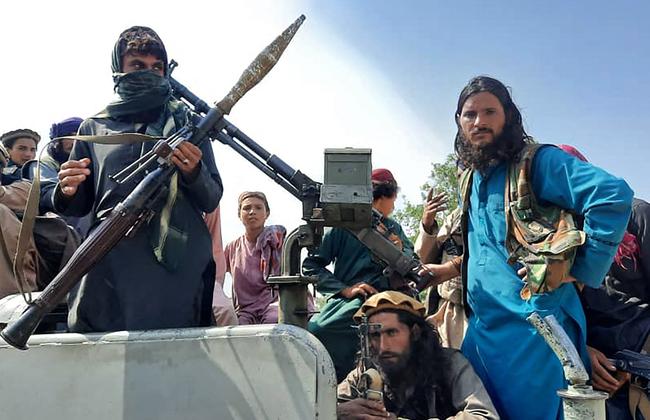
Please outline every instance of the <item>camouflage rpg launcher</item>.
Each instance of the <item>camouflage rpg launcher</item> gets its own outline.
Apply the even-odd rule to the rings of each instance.
[[[32,302],[18,319],[6,327],[0,334],[8,344],[19,349],[27,349],[26,343],[44,316],[52,310],[87,272],[99,261],[126,235],[150,217],[158,197],[165,190],[170,178],[178,169],[171,163],[171,156],[174,148],[184,141],[198,145],[222,130],[228,125],[224,118],[241,97],[265,77],[278,60],[306,17],[302,15],[270,44],[265,48],[244,72],[236,84],[224,98],[213,107],[206,110],[204,116],[195,118],[193,123],[184,127],[168,139],[162,140],[154,147],[153,153],[144,155],[140,160],[113,177],[119,183],[125,182],[139,172],[154,169],[134,189],[87,238],[77,250],[63,269],[37,298]]]

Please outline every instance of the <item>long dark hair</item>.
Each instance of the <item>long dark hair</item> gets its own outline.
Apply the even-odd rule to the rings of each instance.
[[[433,326],[426,322],[424,318],[401,310],[386,309],[381,312],[391,312],[397,314],[399,322],[407,326],[411,332],[410,338],[411,354],[406,368],[411,376],[409,382],[416,385],[415,392],[406,405],[414,412],[421,414],[424,418],[428,418],[428,404],[431,394],[435,395],[435,404],[437,417],[447,418],[456,414],[451,403],[451,391],[449,387],[450,381],[447,375],[450,370],[448,358],[444,356],[438,333]]]
[[[384,197],[389,198],[396,196],[399,191],[399,188],[397,184],[393,182],[372,182],[373,200],[377,200]]]
[[[417,390],[412,401],[427,402],[433,390],[435,397],[436,413],[439,418],[447,418],[455,414],[451,402],[451,390],[448,386],[450,382],[446,376],[450,369],[447,358],[442,355],[442,348],[439,335],[435,328],[423,318],[404,311],[397,311],[399,322],[408,326],[411,331],[411,355],[409,368],[415,373],[414,383],[417,384]],[[415,334],[416,326],[420,334]],[[422,408],[428,411],[427,406]]]
[[[479,170],[483,169],[493,160],[511,160],[520,152],[526,143],[532,142],[532,138],[527,135],[523,127],[521,114],[511,97],[510,93],[505,85],[496,79],[486,76],[477,76],[470,80],[461,92],[458,100],[455,118],[458,127],[454,145],[458,159],[467,167],[472,167]],[[480,92],[487,92],[493,94],[500,102],[504,109],[505,115],[505,125],[502,133],[494,143],[480,150],[475,148],[465,139],[459,122],[462,109],[468,98]]]

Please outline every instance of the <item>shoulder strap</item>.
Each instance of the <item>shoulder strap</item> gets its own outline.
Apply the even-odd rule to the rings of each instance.
[[[129,144],[140,143],[150,141],[156,141],[164,138],[164,137],[145,135],[147,134],[133,133],[116,133],[118,134],[102,135],[77,135],[60,137],[53,139],[53,141],[64,140],[64,139],[81,141],[83,142],[103,144],[113,144],[117,145],[122,144]]]
[[[467,212],[469,205],[469,200],[471,193],[471,188],[473,177],[473,171],[470,167],[462,171],[459,182],[461,203],[463,212]]]
[[[533,215],[533,207],[535,203],[535,199],[531,184],[530,173],[533,159],[536,153],[543,144],[526,144],[522,150],[513,161],[509,164],[508,175],[506,182],[506,190],[504,195],[505,203],[505,208],[509,209],[514,202],[514,209],[521,220],[529,220]]]

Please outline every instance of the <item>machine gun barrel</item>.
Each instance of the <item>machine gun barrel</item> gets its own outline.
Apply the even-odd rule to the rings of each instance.
[[[230,147],[297,198],[302,201],[311,194],[311,204],[317,204],[320,183],[314,181],[300,171],[293,168],[277,156],[273,155],[238,128],[223,117],[223,130],[210,134],[222,143]],[[382,237],[380,233],[369,226],[361,229],[349,229],[368,249],[388,266],[393,271],[416,284],[416,288],[420,291],[427,287],[429,282],[416,275],[420,265],[418,261],[405,255],[389,241]],[[178,100],[183,100],[191,104],[197,113],[201,113],[205,102],[177,80],[173,79],[174,93]],[[304,206],[303,218],[308,222],[311,215],[309,204]],[[313,191],[305,191],[308,186],[313,186]]]
[[[289,182],[271,167],[257,157],[227,134],[222,131],[215,134],[215,138],[224,144],[230,147],[269,177],[280,185],[291,194],[300,200],[302,198],[299,187],[298,188]]]
[[[303,185],[308,184],[312,184],[315,182],[299,171],[293,168],[276,155],[272,154],[266,150],[260,145],[238,128],[229,122],[226,122],[224,130],[230,136],[239,140],[247,147],[264,160],[270,167],[293,185],[298,188]]]
[[[183,98],[189,102],[194,108],[197,113],[201,114],[205,114],[210,111],[210,106],[206,102],[202,100],[182,84],[172,77],[170,75],[169,79],[174,95],[178,97]],[[170,60],[170,72],[179,65],[175,60]]]
[[[237,127],[223,117],[222,130],[212,132],[211,136],[222,143],[230,147],[297,198],[302,200],[302,190],[305,185],[316,185],[317,183],[301,172],[293,168],[276,155],[272,154]],[[180,82],[172,77],[170,77],[174,96],[178,99],[191,104],[197,114],[203,115],[210,110],[206,103]]]

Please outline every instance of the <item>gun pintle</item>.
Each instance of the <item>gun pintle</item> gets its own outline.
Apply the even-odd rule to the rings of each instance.
[[[245,94],[265,77],[277,62],[305,19],[305,15],[302,15],[292,23],[289,27],[261,52],[242,74],[237,82],[226,96],[220,101],[216,105],[223,115],[229,114],[232,108]]]

